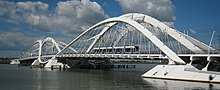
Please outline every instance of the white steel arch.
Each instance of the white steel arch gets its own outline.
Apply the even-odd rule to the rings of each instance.
[[[63,42],[60,41],[56,42],[56,40],[52,39],[54,38],[48,37],[42,40],[38,40],[39,44],[40,42],[39,52],[38,61],[41,63],[46,63],[49,61],[43,61],[41,60],[42,52],[43,47],[46,42],[50,42],[55,45],[55,46],[58,51],[57,53],[61,52],[61,48],[60,47],[64,48],[65,46],[66,48],[67,44]],[[78,53],[76,50],[70,47],[69,47],[71,50],[77,53]],[[58,44],[58,42],[59,42],[59,43]]]
[[[53,38],[49,37],[45,38],[47,39],[44,39],[42,46],[47,42],[52,42],[55,46],[59,53],[61,50],[58,44]]]
[[[37,59],[40,63],[41,61],[41,55],[43,42],[42,40],[37,40],[37,43],[39,43],[39,48],[38,57]]]
[[[41,60],[43,46],[46,42],[50,42],[55,45],[55,46],[59,53],[61,50],[59,46],[56,41],[52,38],[50,37],[48,37],[42,41],[40,45],[39,56],[38,57],[38,61],[41,63],[46,63],[48,61],[42,61],[42,58]]]
[[[198,42],[196,43],[190,42],[192,41],[191,37],[190,40],[185,38],[185,35],[184,35],[178,31],[174,29],[171,28],[165,24],[147,15],[136,13],[128,13],[130,14],[125,14],[119,17],[121,17],[133,19],[135,19],[133,20],[143,18],[142,20],[145,22],[150,24],[156,27],[160,28],[160,30],[162,30],[166,32],[172,37],[183,45],[187,47],[190,50],[195,53],[204,53],[204,51],[203,51],[198,47],[196,46],[199,46],[203,48],[205,51],[207,48],[206,49],[202,43],[198,43]],[[111,22],[108,26],[109,27],[105,27],[102,32],[101,31],[97,38],[93,43],[97,41],[100,37],[101,36],[100,34],[104,34],[109,28],[116,24],[117,23],[112,24]],[[86,51],[89,52],[91,50],[92,46],[92,44],[89,49]],[[92,29],[91,27],[89,30]],[[97,26],[95,25],[94,25],[95,27]],[[195,42],[195,40],[193,41]],[[213,48],[212,50],[214,50]]]
[[[184,35],[178,31],[174,29],[171,28],[165,24],[147,15],[136,13],[128,13],[130,14],[125,14],[119,17],[125,18],[129,18],[133,20],[141,19],[142,17],[142,21],[143,21],[152,25],[156,27],[161,28],[159,29],[168,33],[168,34],[180,43],[190,50],[195,53],[204,53],[204,51],[203,51],[198,47],[196,46],[199,46],[205,50],[206,50],[206,49],[202,43],[196,43],[190,42],[193,40],[186,39],[185,35]],[[103,29],[103,31],[98,34],[97,37],[93,38],[95,39],[92,44],[91,44],[86,52],[87,54],[92,48],[94,43],[99,40],[100,36],[105,33],[108,29],[117,23],[118,22],[113,23],[108,24],[108,26]],[[90,28],[85,31],[85,33],[84,33],[79,36],[74,40],[72,42],[76,41],[76,40],[87,32],[96,27],[100,25],[101,25],[102,22],[100,22],[96,24]],[[66,49],[65,47],[64,50]]]
[[[20,57],[23,58],[30,57],[34,55],[33,52],[36,54],[37,51],[37,55],[35,56],[39,56],[40,51],[41,53],[42,40],[38,40],[36,41],[35,41],[27,51],[28,52],[26,52]],[[36,45],[38,45],[38,47],[35,47],[34,50],[30,49],[32,48]],[[28,51],[32,50],[31,52]],[[27,54],[28,56],[26,56]],[[31,56],[29,56],[29,55],[30,55]]]
[[[160,30],[162,30],[168,33],[168,34],[179,42],[190,50],[195,53],[204,53],[204,51],[203,51],[198,47],[188,40],[180,33],[176,30],[172,28],[171,28],[165,24],[161,22],[154,18],[144,14],[136,13],[128,13],[130,14],[125,14],[119,17],[125,17],[130,18],[136,20],[134,19],[138,19],[142,18],[142,22],[143,21],[152,25],[156,27],[160,28]]]
[[[147,29],[141,25],[137,22],[128,18],[120,17],[117,17],[113,18],[107,19],[96,24],[88,29],[72,41],[67,45],[68,46],[64,48],[61,52],[71,45],[83,35],[89,31],[99,26],[107,23],[116,22],[123,22],[128,24],[132,26],[138,30],[143,34],[152,42],[162,51],[172,60],[177,63],[185,64],[185,63],[182,59],[178,57],[176,53],[175,53],[162,42]],[[94,46],[97,41],[94,43],[93,43],[87,51],[88,51]],[[104,34],[105,31],[107,31],[107,29],[103,29],[105,30],[100,34]]]
[[[37,44],[39,46],[35,48],[37,49],[32,50],[35,51],[33,52],[38,51],[37,53],[37,55],[38,53],[37,58],[31,65],[35,65],[33,64],[37,63],[41,61],[40,59],[42,50],[42,44],[43,46],[42,42],[43,44],[43,40],[39,40],[35,41],[31,47],[31,48],[35,45]],[[29,57],[33,57],[31,52],[31,56],[27,56]],[[29,49],[28,51],[25,53],[28,53]],[[24,58],[24,57],[23,56],[23,58]]]

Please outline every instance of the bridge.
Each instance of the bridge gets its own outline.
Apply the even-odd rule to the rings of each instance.
[[[31,65],[45,64],[45,67],[51,67],[51,65],[56,65],[60,61],[65,60],[88,59],[92,60],[111,59],[132,59],[155,60],[169,60],[169,64],[185,64],[194,63],[191,61],[201,62],[205,61],[220,60],[220,52],[217,50],[189,36],[147,15],[136,13],[128,13],[130,14],[125,14],[118,17],[115,17],[104,20],[92,26],[70,42],[68,45],[62,42],[58,42],[51,38],[47,38],[43,40],[39,40],[34,43],[31,47],[19,60],[23,61],[30,60],[35,60]]]

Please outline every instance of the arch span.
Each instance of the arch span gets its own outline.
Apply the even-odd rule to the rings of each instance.
[[[44,52],[45,55],[49,54],[53,54],[54,55],[59,52],[61,51],[61,50],[58,43],[52,38],[50,37],[48,37],[42,40],[42,44],[40,48],[38,59],[39,62],[41,63],[45,63],[49,60],[45,59],[42,58]],[[49,50],[44,50],[46,49],[54,49],[54,46],[57,51],[53,52],[45,52]],[[50,43],[52,44],[48,47],[50,48],[46,47],[46,43]],[[47,48],[44,48],[45,47]]]
[[[141,25],[137,22],[128,18],[118,17],[113,18],[107,19],[96,24],[84,32],[80,35],[67,45],[68,46],[61,51],[62,52],[64,50],[77,40],[86,33],[95,28],[102,25],[107,23],[111,23],[111,21],[114,25],[114,22],[123,22],[128,24],[134,27],[143,34],[152,42],[162,51],[172,60],[175,62],[185,64],[185,62],[177,56],[177,54],[175,53],[162,42],[147,29]],[[87,50],[87,52],[91,50],[88,50],[92,48],[91,47],[93,47],[97,41],[94,43],[93,44],[93,45]],[[105,30],[106,31],[108,30],[104,29],[101,34],[104,34]]]
[[[196,41],[192,39],[191,40],[191,36],[188,40],[186,37],[186,35],[184,35],[180,32],[172,28],[171,28],[165,24],[147,15],[136,13],[128,13],[130,14],[125,14],[118,17],[125,18],[129,18],[135,21],[139,21],[141,20],[149,24],[154,26],[155,27],[161,28],[159,30],[163,31],[167,33],[173,38],[190,50],[191,52],[196,53],[206,53],[202,50],[206,50],[207,49],[207,45],[204,44],[200,42]],[[70,44],[77,40],[83,35],[89,31],[99,26],[105,24],[103,23],[105,20],[103,21],[98,23],[94,25],[88,29],[83,33],[76,38],[70,43],[68,44]],[[116,21],[115,23],[111,23],[104,29],[103,30],[95,39],[96,39],[97,42],[98,38],[100,38],[101,34],[104,34],[105,32],[106,31],[111,27],[117,23]],[[95,43],[93,43],[87,51],[88,52],[92,49],[92,45]],[[216,50],[212,48],[210,48],[213,50]],[[71,45],[66,45],[69,46]],[[66,49],[65,47],[64,50]],[[201,48],[203,49],[200,49]]]
[[[94,54],[98,50],[104,51],[104,52],[108,51],[112,51],[112,54],[114,54],[113,50],[116,46],[118,48],[120,47],[119,42],[120,42],[122,38],[126,38],[126,35],[130,33],[129,29],[130,28],[125,25],[124,27],[128,29],[128,30],[121,30],[120,32],[116,32],[118,36],[117,35],[117,40],[110,39],[115,43],[108,43],[113,45],[103,45],[103,47],[95,47],[97,44],[105,41],[102,39],[114,38],[115,36],[110,37],[106,38],[106,33],[108,33],[108,35],[112,28],[116,28],[120,29],[120,23],[124,23],[134,28],[146,37],[150,42],[148,46],[149,48],[149,53],[147,53],[148,54],[152,54],[150,53],[151,47],[151,41],[159,50],[157,51],[162,51],[162,55],[164,54],[171,60],[177,63],[185,64],[185,63],[182,59],[177,56],[180,54],[187,54],[191,53],[196,54],[203,54],[207,53],[205,51],[207,46],[202,43],[197,41],[192,38],[187,38],[186,35],[178,31],[159,21],[147,15],[135,13],[131,13],[116,17],[110,18],[97,23],[88,29],[78,36],[73,40],[65,47],[58,53],[55,55],[68,54],[75,54],[77,53],[65,52],[63,51],[68,51],[67,49],[75,45],[77,49],[79,47],[80,47],[79,52],[76,54]],[[139,54],[147,54],[146,51],[141,53],[139,51]],[[121,46],[125,51],[125,43],[124,46]],[[130,46],[134,45],[135,44],[130,44]],[[162,37],[164,34],[165,38]],[[98,32],[93,32],[91,31],[96,31]],[[172,45],[173,43],[177,45]],[[83,43],[87,43],[86,45]],[[174,41],[171,43],[169,42]],[[112,32],[115,33],[115,31]],[[111,48],[112,50],[109,49]],[[177,48],[179,49],[174,49]]]
[[[46,58],[43,57],[46,55],[54,55],[60,52],[62,48],[63,50],[64,46],[65,48],[67,44],[66,44],[63,42],[54,40],[53,38],[49,37],[47,37],[47,38],[35,41],[32,45],[21,57],[22,58],[35,58],[36,56],[36,60],[31,64],[33,65],[37,65],[41,63],[47,63],[48,61],[48,57]],[[71,48],[69,49],[75,52],[78,52],[75,49]],[[33,63],[38,63],[36,64]]]
[[[48,37],[46,38],[42,40],[41,39],[41,44],[39,45],[42,45],[38,48],[40,48],[39,52],[38,61],[41,63],[47,63],[50,58],[48,59],[49,58],[43,59],[42,56],[44,56],[43,53],[46,55],[55,55],[61,51],[64,47],[66,47],[67,44],[61,41],[57,41],[55,40],[51,37]],[[55,47],[55,51],[53,50],[52,52],[46,53],[44,52],[48,50],[43,50],[45,49],[54,49]],[[51,44],[49,47],[51,48],[43,48],[47,45],[44,45],[48,43],[52,43]],[[70,47],[68,48],[74,52],[78,53],[76,50]]]

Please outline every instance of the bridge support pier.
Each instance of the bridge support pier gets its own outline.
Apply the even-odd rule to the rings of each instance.
[[[48,60],[47,65],[46,63],[45,68],[51,68],[52,65],[56,65],[58,60],[54,57],[52,57],[52,58]]]
[[[59,66],[62,68],[66,67],[63,63],[58,62],[57,58],[56,57],[52,57],[51,59],[48,60],[47,64],[44,66],[45,68],[51,68],[52,66]],[[68,67],[68,66],[67,67]]]

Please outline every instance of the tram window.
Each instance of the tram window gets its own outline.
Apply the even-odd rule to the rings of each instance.
[[[105,47],[93,48],[93,49],[95,53],[99,53],[101,50],[101,53],[109,52],[112,53],[137,53],[139,51],[139,47],[137,46],[120,46],[116,47]]]

